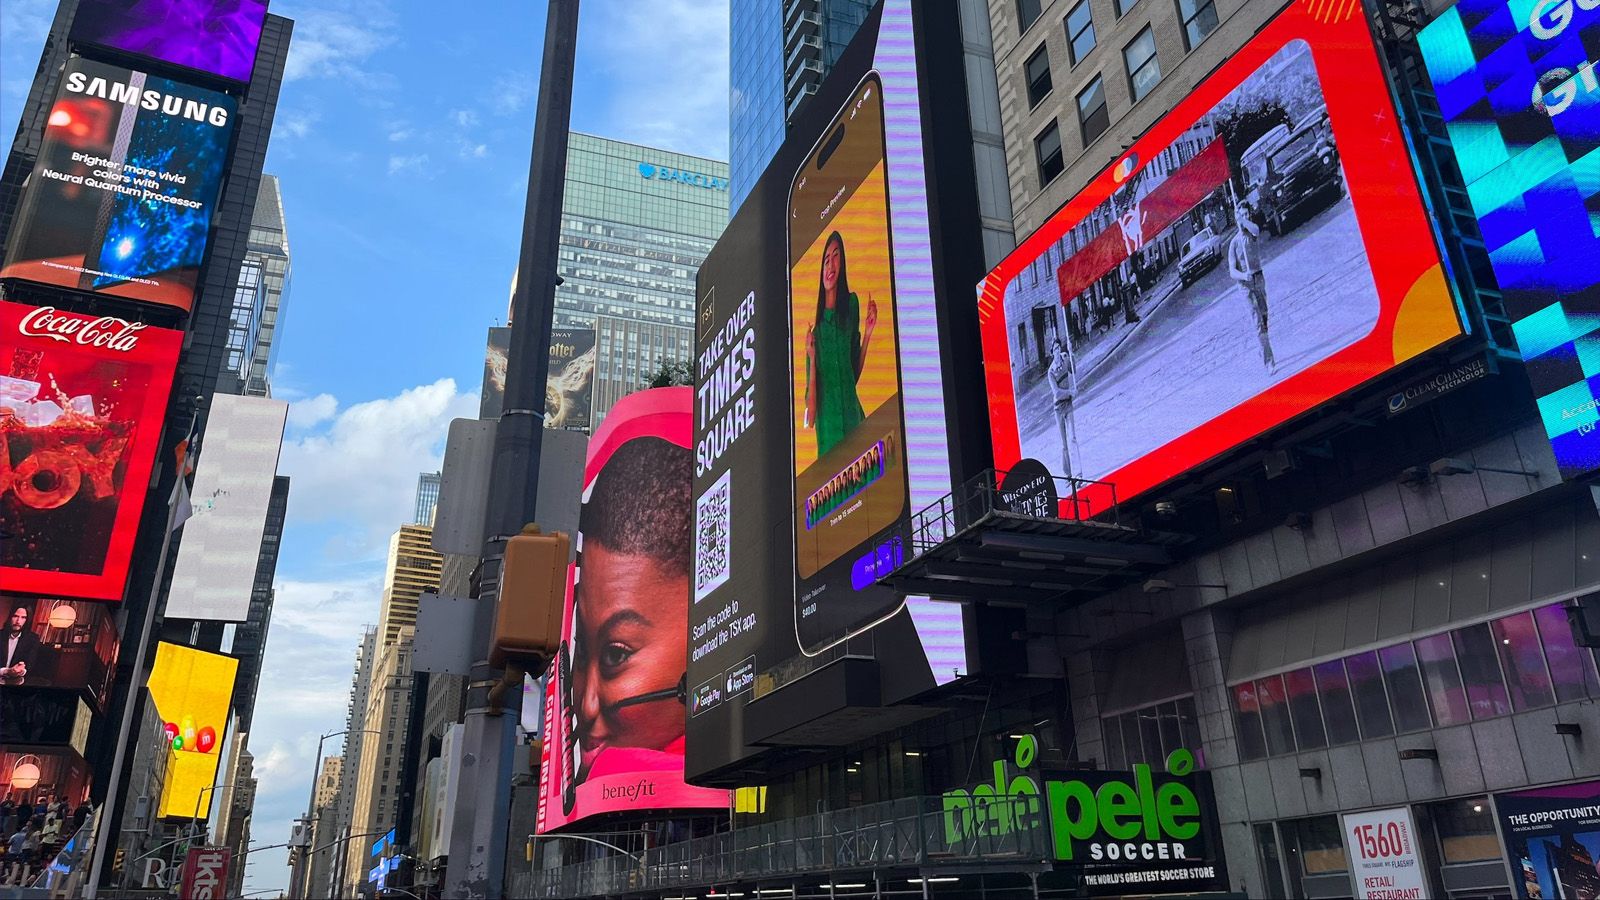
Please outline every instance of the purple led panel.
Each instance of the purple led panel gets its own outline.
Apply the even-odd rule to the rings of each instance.
[[[250,80],[267,10],[267,0],[81,0],[70,36],[75,42],[102,46],[241,82]]]

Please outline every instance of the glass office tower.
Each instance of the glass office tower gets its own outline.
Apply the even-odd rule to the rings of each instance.
[[[569,147],[559,251],[559,273],[564,282],[557,288],[554,327],[596,330],[592,425],[596,425],[617,399],[644,387],[663,362],[691,360],[697,269],[728,221],[729,169],[725,162],[574,132]]]

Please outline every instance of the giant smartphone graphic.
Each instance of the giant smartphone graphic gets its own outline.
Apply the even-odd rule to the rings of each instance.
[[[880,547],[909,507],[893,270],[882,90],[876,71],[863,79],[796,173],[790,190],[788,216],[793,489],[796,631],[801,648],[815,654],[897,612],[904,598],[875,584],[899,556]]]

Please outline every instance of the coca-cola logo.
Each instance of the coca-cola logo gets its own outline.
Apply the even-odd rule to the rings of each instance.
[[[144,323],[136,323],[109,316],[94,318],[59,312],[53,307],[38,307],[23,317],[18,328],[24,336],[48,338],[57,341],[123,352],[135,350],[138,340],[138,332],[146,327]]]

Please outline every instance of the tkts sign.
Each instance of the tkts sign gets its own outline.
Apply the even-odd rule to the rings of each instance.
[[[189,850],[183,868],[178,900],[221,900],[226,896],[229,864],[231,852],[228,848],[200,847]]]
[[[163,417],[182,340],[181,332],[115,319],[0,301],[0,532],[0,581],[10,591],[116,601],[122,597],[131,552],[160,437]]]

